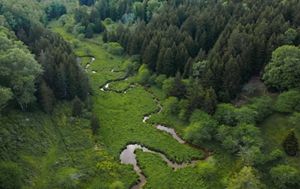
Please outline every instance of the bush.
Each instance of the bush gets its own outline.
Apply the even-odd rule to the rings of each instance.
[[[254,110],[246,106],[242,107],[238,109],[236,109],[236,118],[238,122],[238,123],[255,124],[257,119],[258,114],[259,113]]]
[[[124,54],[124,49],[119,43],[115,42],[112,42],[108,43],[108,50],[107,48],[108,52],[109,52],[114,55],[121,56]]]
[[[219,123],[227,125],[234,126],[236,125],[238,120],[237,121],[236,114],[235,107],[234,107],[230,104],[219,104],[217,107],[217,108],[216,112],[214,116],[217,121],[219,121]]]
[[[291,189],[295,188],[295,189],[300,187],[299,183],[300,181],[299,175],[299,171],[295,168],[288,165],[277,165],[279,166],[274,167],[270,170],[270,174],[273,182],[278,188],[283,189]]]
[[[287,155],[288,154],[290,156],[296,156],[299,150],[298,140],[295,135],[295,133],[292,129],[292,132],[291,130],[285,139],[283,143],[283,147]]]
[[[261,97],[252,99],[251,104],[250,103],[249,107],[257,112],[256,116],[256,120],[257,122],[261,122],[262,121],[273,113],[273,99],[272,101],[271,97],[265,96]]]
[[[1,162],[0,165],[0,188],[3,189],[20,189],[22,185],[21,176],[22,176],[22,172],[18,165],[12,162]]]
[[[179,112],[179,108],[178,104],[179,102],[177,98],[175,97],[170,97],[166,99],[163,104],[164,109],[164,113],[171,115],[171,114],[173,115],[177,115]]]
[[[83,111],[83,104],[81,100],[76,96],[73,101],[72,115],[75,117],[77,117],[81,115]]]
[[[109,189],[124,189],[125,188],[123,183],[120,181],[116,181],[110,185]]]
[[[137,76],[137,82],[143,85],[148,84],[151,76],[151,74],[149,70],[145,64],[143,64],[139,69]]]
[[[98,131],[100,126],[100,122],[98,116],[97,116],[94,114],[93,113],[91,120],[91,126],[92,132],[94,135],[97,134]]]
[[[300,92],[297,90],[291,90],[287,92],[285,92],[279,95],[275,104],[275,110],[279,112],[286,113],[291,113],[295,111],[300,111]]]
[[[216,180],[216,175],[218,175],[218,170],[216,166],[214,161],[206,161],[204,162],[203,162],[197,166],[197,172],[203,179],[207,181],[211,181]]]
[[[251,167],[246,166],[242,168],[240,172],[236,174],[230,179],[228,184],[227,189],[260,189],[264,188],[264,185],[260,182],[260,178],[257,176],[256,171],[256,170]]]
[[[202,144],[207,142],[212,141],[217,132],[217,126],[218,126],[217,122],[208,116],[208,117],[204,114],[203,114],[200,116],[206,118],[202,120],[197,122],[193,121],[190,126],[187,127],[185,131],[185,135],[184,138],[193,144],[201,146]],[[192,119],[195,120],[195,113],[192,117]]]
[[[160,88],[162,88],[163,84],[163,82],[167,79],[166,75],[158,75],[155,80],[155,84]]]
[[[225,149],[229,150],[232,153],[234,153],[242,151],[248,151],[251,147],[256,147],[260,148],[262,145],[262,141],[261,134],[259,129],[253,125],[249,124],[242,124],[235,127],[232,127],[224,125],[220,126],[218,129],[217,139],[221,142]]]

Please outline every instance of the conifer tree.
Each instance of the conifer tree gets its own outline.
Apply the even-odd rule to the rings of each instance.
[[[93,113],[91,120],[91,126],[92,132],[94,135],[97,134],[98,131],[100,126],[100,122],[98,117],[94,114]]]
[[[296,156],[298,154],[299,150],[298,139],[296,138],[294,130],[291,130],[283,142],[283,147],[286,153],[290,156]]]
[[[43,110],[47,113],[52,113],[52,112],[54,108],[55,98],[53,92],[48,86],[45,81],[42,81],[40,85],[40,99]]]
[[[76,96],[73,101],[72,115],[76,117],[78,117],[82,114],[83,108],[83,104],[81,100]]]

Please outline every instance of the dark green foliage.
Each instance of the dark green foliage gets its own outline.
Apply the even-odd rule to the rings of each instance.
[[[217,107],[217,109],[215,115],[214,114],[215,119],[219,121],[219,123],[233,126],[237,124],[236,111],[234,107],[230,104],[219,104]]]
[[[84,106],[84,105],[80,99],[76,96],[73,100],[72,104],[73,102],[72,114],[73,116],[78,117],[82,114]]]
[[[94,28],[93,24],[88,24],[88,25],[85,32],[85,37],[88,38],[92,38],[93,36],[93,28]]]
[[[34,20],[30,20],[29,16],[9,6],[0,7],[0,13],[4,15],[5,19],[9,20],[8,24],[11,30],[15,32],[18,38],[26,44],[35,56],[44,71],[42,74],[42,79],[53,92],[57,99],[66,99],[71,100],[77,95],[80,99],[85,100],[89,91],[89,87],[88,80],[86,75],[77,62],[74,54],[72,51],[71,46],[58,35],[46,29],[39,23]],[[16,53],[14,54],[23,55],[20,53]],[[32,81],[31,84],[35,84]]]
[[[300,2],[292,1],[281,3],[278,1],[274,2],[260,1],[254,3],[250,3],[246,1],[232,2],[214,1],[210,2],[196,1],[174,1],[165,4],[157,14],[156,17],[136,23],[133,27],[121,24],[119,27],[124,32],[106,31],[106,39],[109,41],[119,41],[124,47],[129,54],[141,54],[144,62],[148,65],[151,70],[159,74],[165,74],[169,76],[175,76],[178,71],[185,77],[191,76],[191,69],[195,63],[205,61],[206,64],[202,71],[197,76],[204,88],[208,88],[212,87],[220,100],[224,101],[228,101],[235,97],[242,87],[254,74],[258,74],[264,66],[270,59],[272,51],[281,45],[294,43],[299,44],[297,25],[297,10],[300,6]],[[118,18],[111,12],[112,3],[102,0],[98,6],[107,9],[105,16],[114,19]],[[137,2],[135,7],[139,18],[143,18],[143,11],[139,10],[147,3],[143,3]],[[299,69],[291,69],[295,72]],[[290,77],[295,79],[298,77]],[[213,111],[209,109],[208,112]]]
[[[0,188],[3,189],[21,189],[22,185],[21,176],[22,176],[22,172],[19,166],[16,164],[12,162],[6,162],[2,161],[0,164]]]
[[[95,0],[79,0],[79,4],[81,5],[85,5],[90,6],[94,4],[95,2]]]
[[[91,120],[91,126],[92,132],[94,135],[97,134],[98,131],[100,127],[100,123],[99,119],[97,115],[93,114]]]
[[[52,90],[47,86],[46,82],[42,81],[40,85],[39,91],[40,95],[39,99],[40,99],[43,110],[47,113],[52,113],[52,112],[54,108],[55,101],[55,97]]]
[[[298,140],[296,137],[295,133],[292,129],[292,132],[291,130],[285,139],[284,139],[283,143],[283,147],[287,155],[288,154],[290,156],[295,156],[297,155],[299,151],[299,147]]]
[[[64,5],[57,2],[53,2],[45,8],[45,10],[47,17],[48,20],[54,19],[58,18],[64,14],[66,14],[67,11],[65,6]]]
[[[295,189],[300,187],[300,175],[299,170],[298,170],[294,167],[287,165],[279,165],[275,167],[274,167],[270,170],[270,174],[273,182],[276,186],[277,188],[282,189]]]
[[[259,150],[259,149],[262,145],[262,141],[261,134],[259,129],[253,125],[247,124],[241,124],[234,127],[232,127],[223,125],[218,128],[218,130],[217,139],[222,143],[223,147],[232,153],[242,152],[245,151],[249,151],[250,153],[254,153],[254,155],[258,154],[262,153]],[[258,149],[258,153],[257,152],[254,148]],[[252,161],[256,161],[253,158]]]

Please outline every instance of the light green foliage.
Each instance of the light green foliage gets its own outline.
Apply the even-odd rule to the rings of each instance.
[[[108,52],[109,52],[114,55],[120,56],[123,55],[124,51],[123,47],[118,43],[114,42],[111,42],[107,44],[106,43],[104,47],[107,48]]]
[[[193,70],[193,77],[199,78],[203,76],[207,70],[208,61],[198,61],[200,62],[195,62],[197,63],[193,64],[192,72]]]
[[[27,105],[31,103],[35,100],[34,94],[35,90],[35,80],[42,72],[41,66],[37,63],[34,57],[24,45],[20,42],[15,40],[14,36],[7,34],[9,33],[1,28],[0,37],[0,78],[1,76],[0,86],[10,89],[13,94],[14,100],[19,104],[22,109],[26,108]]]
[[[256,147],[261,148],[262,144],[261,134],[259,129],[252,125],[246,124],[242,124],[235,127],[232,127],[223,125],[218,128],[218,139],[222,144],[225,148],[233,153],[238,152],[242,150],[251,150],[252,147]]]
[[[271,97],[266,96],[262,96],[262,97],[252,99],[248,107],[254,110],[255,110],[256,114],[255,117],[256,115],[257,122],[261,122],[262,121],[267,117],[271,115],[273,111],[273,101]]]
[[[208,161],[202,162],[197,165],[197,172],[204,180],[209,182],[210,181],[215,181],[217,180],[219,175],[217,165],[216,167],[216,163],[214,159],[209,159]]]
[[[3,5],[4,5],[5,8],[3,9],[8,9],[12,11],[13,12],[19,13],[24,16],[25,16],[31,20],[32,21],[37,23],[44,18],[44,11],[42,7],[42,4],[34,0],[0,0],[0,4]],[[8,22],[10,26],[15,26],[18,21],[19,23],[19,20],[16,20],[9,16]],[[6,14],[10,14],[12,13],[8,13]]]
[[[257,120],[258,112],[246,106],[244,106],[236,110],[236,118],[238,121],[240,123],[255,124],[256,120]]]
[[[228,125],[236,125],[237,123],[235,108],[230,104],[219,104],[217,107],[217,108],[216,112],[214,116],[216,120],[218,120],[220,123]]]
[[[168,114],[175,115],[179,113],[179,108],[180,108],[178,103],[179,103],[178,99],[175,97],[171,97],[167,98],[164,102],[163,107],[164,105],[164,113]]]
[[[116,181],[110,185],[109,189],[124,189],[125,188],[123,183],[120,181]]]
[[[291,91],[285,92],[280,94],[277,99],[275,105],[275,110],[279,112],[286,113],[291,113],[295,111],[300,111],[300,92],[297,90],[289,90]]]
[[[151,76],[151,74],[149,70],[145,64],[144,64],[139,68],[137,76],[137,80],[139,83],[144,85],[149,83],[149,80]]]
[[[164,81],[167,79],[166,75],[158,75],[155,80],[155,84],[161,89],[162,89]]]
[[[30,181],[23,184],[24,189],[57,188],[64,188],[68,189],[72,188],[88,188],[99,182],[103,188],[108,188],[110,184],[117,180],[123,181],[126,188],[135,181],[136,177],[130,166],[122,165],[115,159],[98,143],[96,148],[92,135],[89,120],[78,118],[71,118],[71,103],[57,106],[51,116],[41,112],[27,113],[23,113],[16,111],[9,113],[9,116],[0,117],[1,151],[1,159],[9,159],[16,160],[23,173],[20,178],[28,177]],[[18,175],[15,175],[12,183],[18,183]],[[4,171],[5,175],[8,176],[9,171]],[[107,166],[97,166],[99,165],[109,165]],[[19,172],[14,171],[14,175]],[[1,174],[3,169],[1,166]]]
[[[260,179],[259,178],[256,174],[254,169],[252,167],[248,167],[246,166],[242,168],[240,172],[236,174],[230,179],[228,184],[227,189],[263,189],[264,187],[261,183]]]
[[[4,88],[0,86],[0,110],[6,106],[9,100],[11,100],[13,97],[13,92],[12,94],[11,89],[7,88]]]
[[[201,189],[216,188],[223,188],[220,185],[220,180],[217,179],[217,177],[212,181],[209,180],[210,173],[215,172],[211,169],[210,165],[206,165],[202,166],[201,162],[194,167],[188,167],[174,171],[172,168],[168,167],[166,163],[158,156],[150,153],[144,153],[138,150],[137,154],[138,160],[140,164],[143,168],[143,172],[147,178],[147,182],[144,188],[147,189],[157,188],[172,189],[193,189],[197,188]],[[209,171],[208,175],[204,172],[205,170]],[[204,179],[208,178],[208,180]]]
[[[216,134],[217,126],[218,125],[216,121],[212,119],[209,115],[205,113],[200,111],[195,111],[198,113],[194,113],[191,118],[191,124],[186,128],[185,133],[185,138],[190,142],[193,144],[198,145],[203,145],[203,143],[211,142]]]
[[[288,165],[279,165],[275,167],[274,167],[270,170],[270,174],[274,183],[276,186],[276,188],[283,189],[297,188],[300,187],[300,171],[295,168]]]
[[[293,46],[282,46],[275,50],[272,55],[272,59],[270,63],[266,66],[265,71],[263,78],[267,86],[275,88],[281,90],[296,88],[300,87],[300,48]]]

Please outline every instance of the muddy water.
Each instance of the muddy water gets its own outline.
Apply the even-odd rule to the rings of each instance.
[[[173,128],[171,128],[161,125],[157,125],[156,127],[157,129],[165,132],[168,133],[176,140],[180,143],[182,144],[186,143],[183,139],[178,136],[176,132]]]
[[[121,152],[120,157],[121,163],[133,165],[133,167],[135,171],[139,176],[139,182],[130,189],[141,189],[146,183],[146,178],[143,174],[139,166],[138,165],[135,152],[137,150],[142,150],[143,152],[152,153],[158,155],[167,163],[169,167],[173,168],[175,170],[187,167],[188,166],[195,166],[198,161],[198,160],[187,163],[178,164],[171,161],[163,154],[162,153],[150,150],[147,148],[138,144],[131,144],[126,146],[126,149],[125,149]]]

